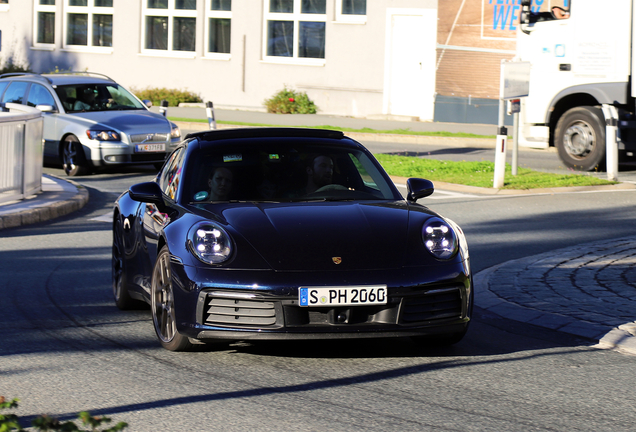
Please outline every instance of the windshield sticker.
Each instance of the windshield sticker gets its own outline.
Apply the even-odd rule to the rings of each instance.
[[[280,156],[277,154],[269,154],[269,160],[272,161],[278,161],[280,160]]]
[[[224,155],[223,157],[223,161],[226,162],[238,162],[242,161],[242,154],[235,154],[231,155]]]
[[[196,193],[194,197],[195,201],[200,201],[205,200],[208,196],[208,192],[204,191],[199,191],[201,192]]]

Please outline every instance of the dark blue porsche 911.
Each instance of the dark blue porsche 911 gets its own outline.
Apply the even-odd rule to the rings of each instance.
[[[154,181],[135,185],[118,198],[114,210],[112,271],[114,298],[119,309],[132,309],[149,303],[156,333],[162,345],[171,351],[187,350],[197,344],[221,340],[362,338],[408,336],[425,343],[448,344],[458,342],[466,333],[471,317],[474,296],[466,240],[459,226],[415,201],[434,193],[431,181],[413,178],[407,181],[408,193],[405,201],[376,159],[361,144],[336,131],[272,128],[254,128],[203,132],[189,135],[170,156]]]

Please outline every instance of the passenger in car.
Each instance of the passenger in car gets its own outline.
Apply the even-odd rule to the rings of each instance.
[[[208,184],[210,187],[210,195],[209,199],[212,201],[226,201],[232,188],[233,182],[233,174],[231,170],[225,167],[218,167],[214,169],[209,177]]]

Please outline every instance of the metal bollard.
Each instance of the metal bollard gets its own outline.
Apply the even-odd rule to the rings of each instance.
[[[210,130],[214,130],[217,129],[213,104],[210,100],[206,104],[206,112],[208,120]]]
[[[161,105],[159,109],[160,114],[164,116],[165,118],[167,115],[168,101],[166,100],[162,100],[161,103]]]

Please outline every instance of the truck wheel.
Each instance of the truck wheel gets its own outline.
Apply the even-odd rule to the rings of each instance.
[[[560,118],[557,124],[554,139],[560,158],[567,167],[583,171],[591,171],[602,165],[605,159],[606,148],[605,137],[605,125],[604,116],[600,108],[589,106],[571,108]]]

